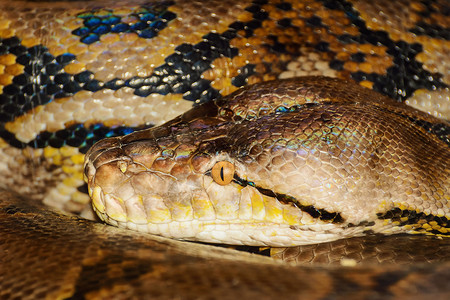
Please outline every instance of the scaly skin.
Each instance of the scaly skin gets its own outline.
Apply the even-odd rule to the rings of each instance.
[[[295,266],[274,261],[266,257],[205,245],[176,241],[105,225],[79,218],[54,213],[42,206],[33,205],[29,200],[8,191],[0,190],[0,230],[2,238],[0,264],[0,299],[34,299],[38,298],[63,299],[171,299],[175,298],[196,299],[207,297],[218,299],[277,299],[281,296],[285,299],[350,299],[397,299],[401,298],[418,299],[446,299],[449,295],[450,265],[448,259],[449,239],[438,241],[434,239],[421,237],[420,243],[434,246],[417,248],[417,237],[388,236],[383,244],[373,237],[366,245],[359,239],[323,244],[317,247],[303,248],[304,252],[297,258],[303,265]],[[353,267],[342,267],[339,262],[344,259],[361,263]],[[329,249],[335,250],[330,255]]]
[[[194,245],[165,241],[157,252],[153,237],[52,213],[48,208],[93,218],[82,175],[84,155],[95,142],[107,136],[119,135],[165,122],[191,108],[192,104],[229,94],[243,85],[294,76],[321,75],[349,80],[419,108],[439,117],[448,119],[450,114],[448,17],[446,0],[424,1],[307,1],[187,0],[166,1],[162,4],[147,0],[51,1],[24,1],[0,0],[0,7],[0,237],[0,298],[77,298],[148,297],[164,299],[177,297],[198,298],[208,292],[212,297],[233,298],[306,297],[347,299],[352,295],[358,298],[448,298],[449,266],[449,239],[441,240],[424,236],[383,238],[378,244],[378,236],[345,240],[278,251],[276,255],[298,262],[339,262],[343,259],[363,264],[355,269],[314,267],[305,269],[286,266],[249,265],[250,256],[232,253],[243,258],[235,264],[221,253],[210,257],[218,249],[206,246],[196,255],[190,255],[189,248],[199,249]],[[400,207],[385,217],[401,224],[406,219]],[[431,262],[431,265],[403,266],[404,262]],[[184,249],[172,255],[168,242]],[[437,223],[423,225],[425,230],[434,231]],[[99,28],[98,16],[109,26]],[[143,17],[145,29],[136,24]],[[33,208],[41,201],[48,207]],[[110,29],[117,24],[121,25],[116,32]],[[370,266],[381,261],[383,266]]]
[[[102,220],[114,225],[174,238],[206,242],[283,247],[323,242],[359,235],[366,232],[391,234],[401,232],[449,235],[450,203],[448,162],[450,158],[449,138],[441,130],[450,127],[448,123],[415,110],[369,90],[350,83],[324,77],[306,77],[302,78],[256,84],[213,103],[208,103],[195,108],[161,126],[119,137],[102,140],[91,148],[86,156],[85,171],[94,208]],[[217,183],[212,174],[212,167],[223,160],[234,165],[234,179],[227,184]],[[394,212],[401,215],[401,219],[389,215]]]

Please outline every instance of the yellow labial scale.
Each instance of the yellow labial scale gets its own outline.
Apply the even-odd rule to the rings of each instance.
[[[215,215],[214,207],[208,199],[195,197],[192,200],[192,206],[194,217],[195,219],[202,220],[214,220],[216,216]]]
[[[185,221],[192,220],[193,216],[193,210],[191,205],[187,203],[175,203],[170,206],[169,207],[172,217],[174,221]]]
[[[171,218],[171,214],[169,210],[167,209],[165,210],[154,210],[149,214],[148,215],[148,221],[151,223],[155,223],[159,224],[162,223],[166,223],[170,222]]]
[[[241,190],[241,198],[239,202],[239,209],[238,216],[239,220],[251,220],[252,218],[252,196],[255,192],[251,187],[247,186]]]
[[[109,203],[107,203],[105,211],[107,216],[112,219],[119,222],[126,222],[128,221],[127,216],[120,207],[118,210],[117,208],[121,206],[116,203],[115,202],[114,206]],[[124,202],[120,199],[117,200],[119,200],[122,202]]]
[[[95,209],[99,212],[101,213],[105,213],[105,206],[101,198],[101,194],[102,192],[100,187],[95,187],[92,191],[92,193],[90,189],[89,192],[90,196],[92,199],[92,204]]]
[[[299,225],[301,224],[300,220],[301,216],[301,213],[298,208],[296,208],[292,206],[288,206],[283,208],[283,218],[285,222],[283,223],[287,223],[289,225]]]
[[[274,199],[263,196],[265,208],[265,220],[268,221],[276,223],[283,223],[283,210],[281,206],[278,202],[274,202]]]
[[[241,201],[239,201],[239,211],[238,216],[239,220],[251,220],[252,218],[252,202],[249,195],[248,198],[245,194],[247,193],[243,193],[242,196]]]
[[[264,220],[265,214],[265,207],[264,203],[263,196],[258,193],[254,193],[251,197],[252,211],[253,219],[258,220]]]
[[[143,200],[142,196],[137,196],[127,200],[125,204],[126,208],[127,221],[136,224],[146,224],[148,223],[147,218],[143,204]]]
[[[144,200],[144,205],[149,223],[155,223],[159,224],[164,223],[168,223],[172,221],[171,213],[169,209],[165,205],[162,197],[155,195],[151,196],[147,196]]]

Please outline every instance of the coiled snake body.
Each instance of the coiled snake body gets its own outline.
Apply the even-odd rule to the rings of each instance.
[[[318,298],[355,296],[361,298],[432,295],[446,297],[449,291],[449,174],[448,107],[449,103],[448,4],[444,2],[286,1],[205,1],[185,2],[179,1],[111,3],[107,1],[39,2],[1,2],[0,37],[0,156],[4,180],[1,184],[0,221],[0,297],[5,298],[131,298],[149,294],[155,298],[234,297],[313,296]],[[323,242],[317,245],[272,252],[288,260],[332,262],[363,261],[357,267],[293,267],[262,257],[204,245],[186,244],[47,211],[47,207],[92,218],[82,175],[84,154],[88,151],[85,171],[95,210],[109,223],[176,238],[233,244],[285,246]],[[430,235],[396,236],[337,239],[379,232],[389,234],[398,232],[423,233]],[[405,101],[434,115],[424,113],[390,99]],[[128,136],[103,140],[91,148],[99,139],[138,131]],[[281,78],[320,74],[328,77]],[[376,265],[373,261],[393,262],[397,265]],[[412,266],[397,264],[408,259]],[[197,106],[179,117],[173,118],[193,106]],[[163,126],[145,129],[166,122]]]

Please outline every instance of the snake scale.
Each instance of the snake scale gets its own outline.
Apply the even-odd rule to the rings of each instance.
[[[158,299],[248,298],[329,299],[448,298],[450,293],[448,168],[449,96],[449,7],[446,1],[197,1],[0,1],[0,23],[0,193],[0,299],[129,299],[147,297]],[[188,141],[193,130],[203,138],[203,155],[231,146],[223,136],[233,136],[233,130],[222,127],[231,119],[249,129],[248,134],[236,129],[234,145],[283,134],[300,137],[298,130],[305,126],[303,141],[324,146],[334,145],[333,130],[351,129],[353,122],[368,131],[356,130],[346,141],[361,152],[351,151],[356,160],[372,150],[380,156],[370,162],[375,172],[383,159],[395,161],[389,172],[402,182],[388,186],[389,180],[363,180],[365,194],[353,197],[381,198],[373,189],[384,191],[400,202],[375,208],[377,221],[358,219],[351,204],[322,205],[319,189],[311,199],[294,199],[294,184],[287,181],[277,186],[254,176],[243,176],[238,162],[231,165],[222,155],[218,174],[201,154],[195,160],[211,187],[239,185],[241,191],[257,191],[273,206],[275,198],[289,216],[302,211],[302,217],[329,225],[343,224],[344,232],[329,230],[328,234],[351,236],[367,229],[375,232],[377,224],[391,224],[390,228],[407,228],[427,235],[372,235],[337,240],[324,235],[321,243],[270,251],[282,261],[230,249],[173,240],[105,225],[94,221],[83,177],[83,159],[93,144],[106,137],[110,137],[90,150],[86,171],[96,210],[103,210],[92,184],[92,162],[102,153],[118,168],[105,170],[103,178],[118,177],[148,166],[118,162],[114,146],[119,140],[121,151],[140,150],[132,156],[150,151],[152,144],[167,147],[152,174],[160,180],[172,157],[188,157],[189,149],[175,156],[169,147],[175,136]],[[230,149],[244,157],[262,156],[267,143],[251,149]],[[367,175],[363,169],[345,176],[346,187]],[[174,218],[183,218],[184,210],[170,211]],[[182,167],[170,169],[174,178],[183,172]],[[186,129],[183,136],[166,132]],[[429,115],[394,101],[405,102]],[[287,168],[276,171],[283,175],[290,174]],[[201,130],[213,126],[219,133]],[[285,246],[284,240],[268,245]],[[128,218],[140,221],[138,213]],[[175,118],[193,106],[194,110]],[[298,232],[295,224],[286,228]],[[285,78],[314,75],[322,77]],[[329,132],[323,126],[331,122]],[[128,137],[114,138],[129,133]]]

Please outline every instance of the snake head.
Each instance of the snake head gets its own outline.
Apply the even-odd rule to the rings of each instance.
[[[448,199],[448,145],[422,129],[420,123],[412,124],[411,120],[421,116],[395,104],[376,102],[379,95],[352,85],[347,87],[346,93],[333,96],[332,88],[338,84],[341,91],[346,85],[337,81],[329,81],[320,86],[293,81],[284,81],[286,88],[262,84],[263,94],[258,94],[255,86],[242,90],[224,100],[202,105],[161,126],[139,131],[126,136],[106,139],[95,144],[86,155],[85,173],[94,209],[103,220],[110,224],[173,238],[207,242],[251,245],[290,246],[328,241],[369,231],[388,233],[410,230],[423,226],[417,220],[417,208],[426,202],[429,209],[419,215],[434,221],[442,227],[449,213]],[[390,213],[402,210],[401,222],[393,221]],[[320,102],[318,96],[312,97],[311,85],[325,95]],[[352,100],[350,94],[371,97]],[[434,121],[424,115],[426,122]],[[282,93],[287,89],[290,97]],[[339,104],[338,97],[345,99]]]

